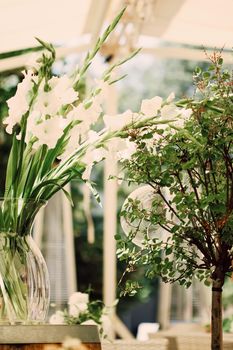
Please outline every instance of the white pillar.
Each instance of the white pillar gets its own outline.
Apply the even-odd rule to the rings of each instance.
[[[184,315],[184,321],[188,322],[192,322],[193,318],[193,288],[192,284],[189,288],[184,290],[185,298]]]
[[[170,319],[171,301],[171,297],[172,285],[169,283],[164,283],[161,279],[160,283],[159,302],[158,319],[159,325],[160,323],[160,328],[164,330],[169,328],[170,324]]]
[[[65,254],[66,261],[66,265],[67,269],[66,273],[68,286],[67,287],[69,295],[73,294],[77,289],[76,267],[75,254],[74,237],[73,226],[73,220],[71,203],[69,202],[64,193],[62,193],[63,195],[62,207],[63,209],[63,224],[64,236],[66,251],[66,256]],[[69,193],[71,192],[70,185],[70,184],[65,185],[65,190]]]
[[[113,170],[115,173],[116,165],[112,163],[112,159],[110,156],[105,162],[105,170],[104,179],[105,183],[104,206],[104,301],[107,306],[111,306],[116,298],[116,242],[114,237],[116,233],[116,229],[117,221],[116,223],[117,201],[117,187],[116,180],[108,180],[109,175],[113,175]]]
[[[117,175],[117,163],[110,153],[105,161],[104,176],[104,227],[103,272],[103,288],[104,302],[106,306],[112,306],[116,298],[116,274],[117,276],[116,267],[116,242],[114,237],[116,233],[117,225],[117,180],[113,179],[112,181],[108,179],[110,175]],[[106,97],[106,112],[111,115],[117,113],[117,96],[116,91],[114,86],[109,86],[108,93]]]
[[[203,325],[210,324],[211,320],[211,287],[204,285],[204,283],[202,282],[198,282],[197,284],[199,288],[199,294],[200,302],[199,309],[200,319],[200,323]]]

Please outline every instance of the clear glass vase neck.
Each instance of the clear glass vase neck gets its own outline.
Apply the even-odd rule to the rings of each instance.
[[[40,200],[29,198],[0,198],[0,232],[3,232],[11,234],[17,234],[21,236],[30,234],[35,217],[39,210],[43,206],[47,203],[45,200]]]

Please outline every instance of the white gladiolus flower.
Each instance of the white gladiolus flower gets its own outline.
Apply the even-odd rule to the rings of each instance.
[[[27,127],[25,141],[27,144],[33,136],[33,130],[36,124],[37,125],[42,120],[41,117],[41,113],[38,111],[34,111],[30,113],[27,119]]]
[[[158,96],[153,97],[155,98],[150,99],[146,99],[142,101],[141,106],[141,112],[148,118],[156,116],[156,115],[158,111],[161,107],[162,103],[162,98]]]
[[[82,121],[87,117],[86,110],[83,105],[83,103],[80,103],[78,106],[73,108],[66,116],[67,120],[69,120],[69,122],[78,121]]]
[[[78,99],[78,92],[75,91],[72,86],[72,81],[66,76],[68,75],[64,75],[61,77],[54,77],[54,76],[49,80],[49,84],[52,89],[52,95],[56,98],[60,100],[60,105],[62,106],[63,105],[70,104]]]
[[[40,85],[37,98],[33,106],[33,110],[39,111],[43,114],[52,116],[56,114],[60,111],[61,107],[65,105],[70,104],[78,99],[78,93],[72,88],[70,79],[65,75],[61,77],[52,77],[48,82],[49,87],[52,89],[48,91],[44,91],[45,81]]]
[[[176,119],[180,114],[180,110],[174,105],[166,105],[161,108],[161,119]]]
[[[107,150],[103,148],[99,148],[95,149],[96,148],[90,148],[83,157],[82,160],[83,163],[86,164],[86,168],[82,175],[82,179],[85,180],[89,180],[91,175],[91,171],[94,164],[95,163],[100,161],[105,158],[107,151]]]
[[[190,117],[192,113],[192,109],[186,109],[184,108],[179,111],[180,113],[179,119],[173,124],[178,127],[183,128],[185,123]]]
[[[100,102],[97,97],[96,97],[92,99],[92,103],[91,106],[87,109],[90,110],[92,114],[91,114],[90,118],[92,121],[92,123],[95,123],[96,122],[98,118],[97,119],[95,119],[96,117],[94,116],[98,116],[99,118],[100,113],[102,113],[102,109],[100,103]]]
[[[86,109],[86,117],[82,119],[83,122],[88,124],[89,126],[92,125],[97,122],[98,119],[102,111],[102,109],[98,100],[98,98],[94,98],[90,101],[88,101],[92,104]],[[82,120],[79,117],[78,115],[78,120]]]
[[[193,112],[191,108],[185,109],[184,107],[180,112],[183,119],[188,120],[192,114]]]
[[[60,324],[64,324],[65,323],[64,320],[64,313],[61,311],[56,311],[56,313],[51,316],[49,320],[49,323],[52,324],[56,325]]]
[[[62,117],[57,115],[58,116],[52,117],[54,118],[44,120],[39,123],[32,125],[30,130],[31,134],[37,138],[38,140],[33,144],[33,148],[36,149],[40,147],[42,145],[47,145],[49,149],[51,149],[55,147],[58,140],[62,135],[63,133],[63,119]]]
[[[77,107],[75,107],[68,113],[66,117],[70,122],[73,121],[81,121],[86,127],[86,129],[89,129],[92,124],[96,123],[102,111],[102,109],[100,105],[96,99],[95,99],[91,101],[93,103],[87,108],[85,108],[85,101],[84,103],[80,103]]]
[[[34,103],[33,107],[33,111],[39,111],[41,114],[46,115],[52,116],[56,114],[60,109],[61,107],[60,100],[53,97],[51,92],[48,92],[44,91],[44,87],[40,86],[38,93],[38,95]]]
[[[109,149],[108,155],[112,155],[110,156],[116,161],[120,160],[121,161],[125,160],[130,158],[132,154],[136,152],[136,145],[134,142],[130,141],[127,139],[123,139],[116,137],[115,137],[107,141],[107,144],[106,144],[108,151]]]
[[[183,108],[184,109],[180,109],[174,105],[165,105],[161,110],[161,119],[165,119],[169,120],[174,119],[174,122],[170,122],[169,124],[173,125],[180,128],[184,127],[184,123],[189,119],[191,114],[192,114],[192,110]],[[168,125],[163,124],[165,125],[159,125],[159,128],[164,128]]]
[[[103,119],[106,126],[110,131],[116,131],[121,129],[128,124],[132,123],[134,120],[136,114],[131,111],[132,110],[128,110],[124,112],[125,113],[114,115],[116,116],[106,115],[103,118]]]
[[[98,141],[99,137],[98,133],[93,130],[89,130],[91,131],[88,131],[87,136],[87,138],[90,144],[92,144],[97,141]]]
[[[123,150],[127,147],[126,142],[126,141],[127,140],[116,137],[112,137],[114,138],[109,139],[107,143],[107,146],[110,151],[111,149],[111,153],[116,153]]]
[[[137,150],[137,146],[134,142],[130,141],[127,139],[125,143],[126,147],[126,148],[122,150],[117,153],[117,158],[122,161],[126,160],[131,158],[131,157]]]
[[[22,116],[27,112],[29,108],[30,98],[30,92],[33,86],[33,71],[29,70],[28,73],[24,72],[24,78],[22,82],[18,84],[17,89],[15,96],[14,96],[7,101],[8,106],[9,108],[8,117],[4,120],[4,124],[6,124],[7,125],[6,130],[11,135],[13,127],[17,124],[20,123]]]

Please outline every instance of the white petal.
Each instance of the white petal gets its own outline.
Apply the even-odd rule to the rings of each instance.
[[[131,110],[128,110],[124,112],[124,113],[113,116],[111,115],[105,115],[103,118],[105,125],[109,130],[114,131],[120,130],[128,124],[132,123],[134,115]]]
[[[126,148],[121,151],[119,151],[117,155],[119,160],[123,161],[131,158],[131,157],[137,150],[137,145],[135,143],[128,140],[126,142]]]
[[[31,130],[32,135],[36,137],[37,137],[38,141],[32,146],[37,147],[38,147],[42,145],[47,145],[49,149],[51,149],[55,147],[59,138],[61,137],[63,133],[62,122],[62,117],[58,116],[52,117],[54,118],[44,120],[40,123],[38,124],[32,125]]]
[[[150,99],[146,99],[142,101],[141,107],[141,111],[145,116],[149,118],[155,116],[157,116],[156,115],[158,111],[161,107],[162,103],[162,98],[158,96],[153,97],[155,98]]]
[[[180,110],[174,105],[164,105],[166,106],[162,107],[161,112],[161,119],[172,119],[176,118],[180,114]]]

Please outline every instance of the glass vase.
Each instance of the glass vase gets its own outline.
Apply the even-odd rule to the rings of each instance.
[[[45,322],[49,306],[50,292],[49,276],[45,261],[31,234],[33,222],[37,212],[45,202],[32,200],[16,199],[2,199],[0,202],[0,324],[35,324]]]

